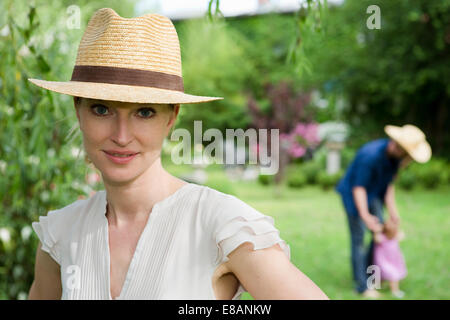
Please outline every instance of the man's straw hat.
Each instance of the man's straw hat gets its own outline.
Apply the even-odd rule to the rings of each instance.
[[[407,124],[402,127],[395,126],[391,125],[386,125],[384,129],[387,135],[395,141],[410,155],[412,159],[420,163],[424,163],[428,161],[431,157],[432,152],[429,144],[426,140],[425,135],[420,129],[415,126]]]
[[[156,14],[149,14],[139,17],[129,19],[120,17],[115,11],[109,8],[104,8],[95,12],[90,20],[80,43],[71,80],[64,82],[28,79],[37,86],[56,92],[76,96],[94,99],[139,103],[180,104],[201,103],[221,99],[220,97],[197,96],[184,93],[179,40],[176,30],[169,18]]]

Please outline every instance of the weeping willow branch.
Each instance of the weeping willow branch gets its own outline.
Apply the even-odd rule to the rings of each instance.
[[[212,22],[216,20],[224,17],[222,12],[221,12],[219,7],[220,3],[220,0],[210,0],[209,2],[207,14],[208,19]],[[213,5],[214,7],[214,13],[213,10]]]
[[[310,74],[312,71],[312,66],[307,54],[306,49],[311,42],[316,41],[325,36],[326,30],[325,24],[327,19],[328,9],[327,0],[306,0],[306,9],[303,5],[295,12],[294,17],[296,25],[296,32],[295,36],[292,40],[286,59],[286,63],[293,65],[295,72],[301,75],[305,72]]]
[[[286,59],[286,63],[292,65],[295,72],[301,75],[305,72],[310,73],[312,72],[312,66],[305,49],[310,42],[318,40],[316,38],[324,37],[326,28],[325,27],[325,23],[328,12],[328,7],[327,0],[306,0],[306,8],[305,5],[305,1],[303,1],[301,7],[295,12],[294,17],[296,28],[296,32],[291,42]],[[220,0],[210,0],[208,7],[207,16],[211,22],[218,20],[219,18],[223,18],[223,15],[219,8]]]

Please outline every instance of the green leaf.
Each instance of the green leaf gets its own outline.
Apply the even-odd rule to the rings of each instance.
[[[50,71],[51,69],[49,65],[40,53],[37,57],[37,60],[38,66],[41,72],[46,73]]]
[[[31,7],[29,13],[28,12],[29,23],[30,29],[33,25],[33,21],[36,14],[36,9],[35,7]]]

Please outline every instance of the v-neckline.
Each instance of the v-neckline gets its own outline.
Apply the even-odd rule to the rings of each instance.
[[[166,203],[180,193],[180,191],[188,186],[193,185],[193,183],[186,183],[169,196],[155,203],[148,216],[147,221],[139,237],[137,244],[135,248],[130,262],[127,269],[126,275],[118,296],[113,299],[111,293],[111,257],[109,241],[109,227],[108,220],[106,216],[107,205],[106,192],[107,191],[103,190],[103,211],[102,216],[104,224],[105,236],[106,254],[107,280],[108,300],[120,300],[124,294],[125,294],[131,280],[131,273],[137,260],[136,253],[140,251],[140,247],[142,246],[143,239],[147,229],[155,223],[150,223],[154,218],[155,214],[158,212],[157,208],[164,203]]]
[[[109,300],[120,300],[120,299],[126,290],[130,281],[131,274],[131,270],[133,270],[136,258],[136,254],[140,249],[141,243],[147,228],[150,224],[150,221],[154,218],[158,204],[156,203],[153,207],[148,217],[145,225],[138,239],[138,241],[127,269],[124,281],[123,282],[118,296],[113,299],[111,293],[111,255],[109,241],[109,228],[108,219],[104,216],[106,222],[105,229],[106,246],[107,264],[107,277],[108,281],[107,286]]]

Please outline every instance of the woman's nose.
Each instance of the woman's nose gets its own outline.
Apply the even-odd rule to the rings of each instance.
[[[114,124],[114,132],[111,138],[114,142],[120,146],[125,146],[129,144],[133,139],[133,134],[131,125],[129,121],[129,119],[126,114],[122,114],[118,113],[116,120]]]

